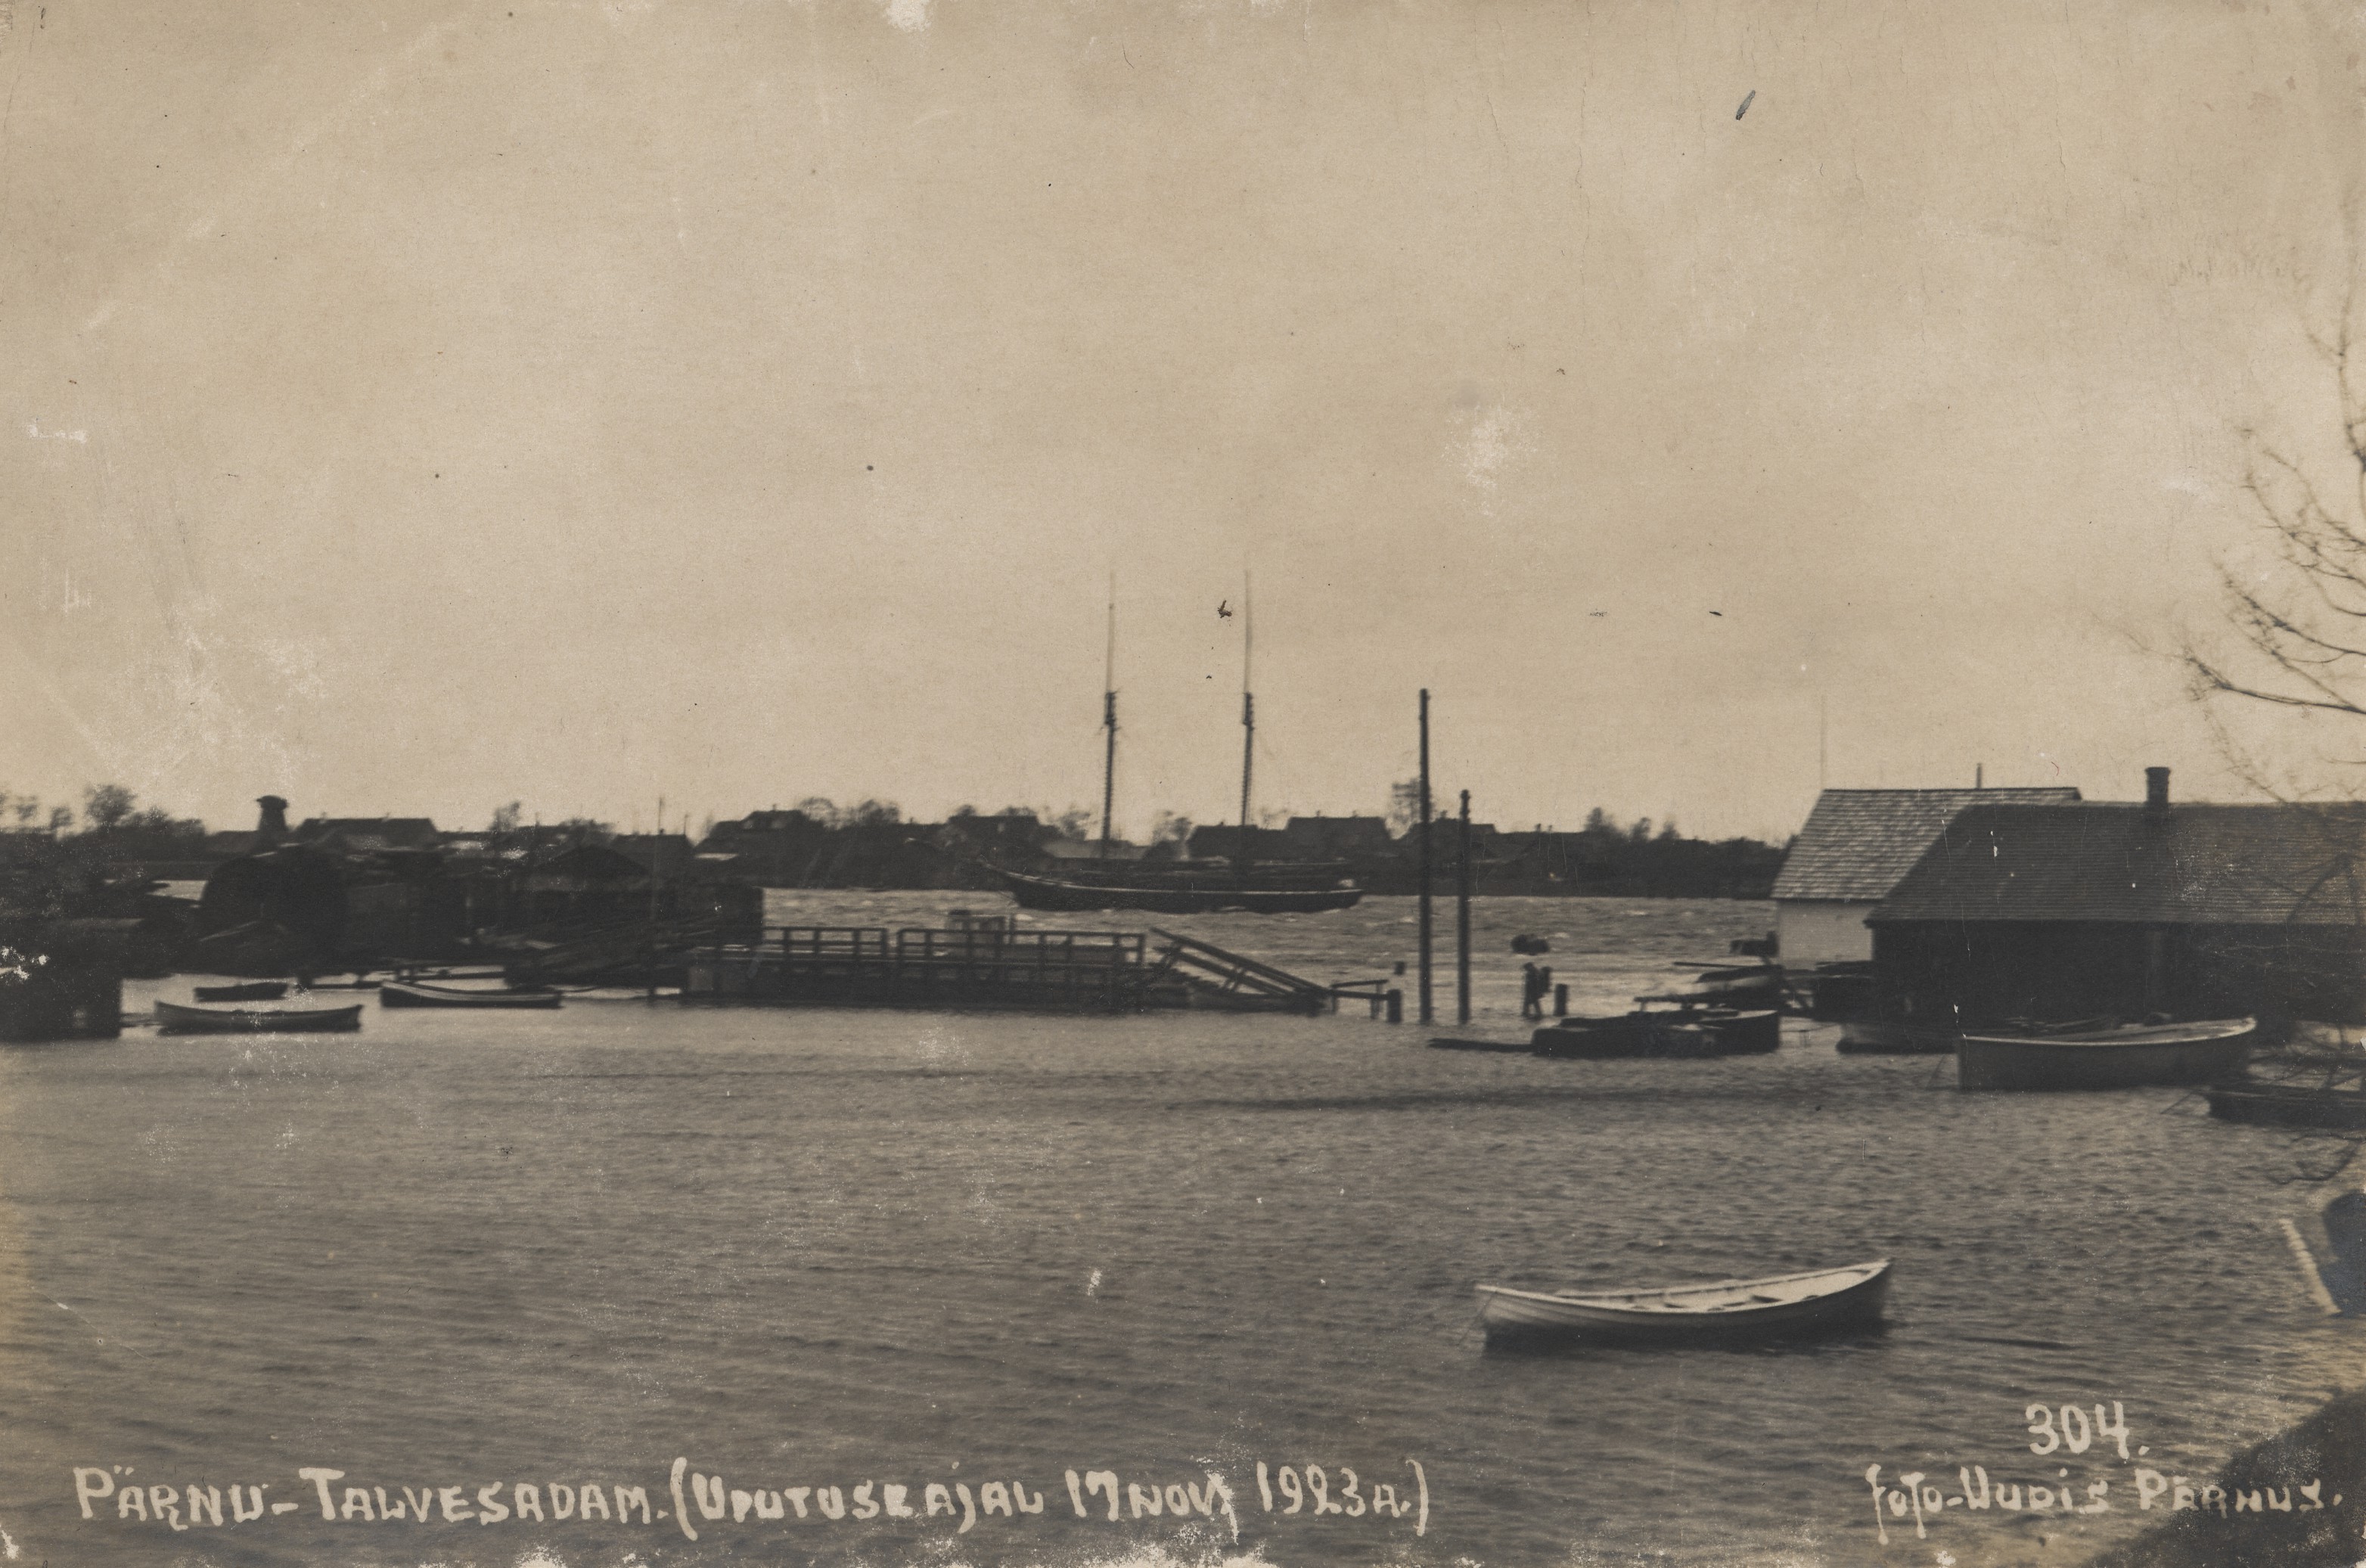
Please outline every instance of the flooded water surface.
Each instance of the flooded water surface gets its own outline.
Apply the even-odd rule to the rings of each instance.
[[[125,1038],[0,1055],[0,1521],[17,1562],[253,1564],[1262,1562],[1294,1563],[2073,1562],[2143,1525],[2138,1473],[2197,1480],[2356,1374],[2357,1342],[2311,1301],[2279,1222],[2341,1145],[2209,1122],[2175,1090],[2041,1096],[1959,1094],[1945,1059],[1839,1057],[1828,1029],[1793,1022],[1778,1055],[1707,1063],[1580,1063],[1431,1051],[1417,1023],[1187,1013],[1116,1019],[700,1008],[614,998],[539,1013],[381,1012],[344,1037]],[[1594,1289],[1791,1270],[1885,1257],[1897,1261],[1887,1331],[1813,1347],[1489,1352],[1473,1325],[1473,1283]],[[1543,934],[1581,1009],[1607,1010],[1772,923],[1767,905],[1488,899],[1478,907],[1477,1031],[1519,1034],[1516,932]],[[1175,923],[1324,981],[1380,975],[1414,952],[1412,901],[1382,898],[1338,915]],[[945,896],[786,895],[775,919],[934,924]],[[132,1005],[188,995],[183,980],[137,987]]]

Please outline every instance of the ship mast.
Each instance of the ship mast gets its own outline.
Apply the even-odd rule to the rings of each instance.
[[[1118,728],[1116,697],[1114,687],[1114,575],[1112,570],[1109,600],[1104,703],[1105,754],[1104,792],[1099,848],[1099,859],[1108,860],[1111,847],[1115,740]]]
[[[1243,724],[1244,739],[1238,862],[1245,866],[1249,859],[1250,812],[1255,728],[1254,699],[1251,691],[1251,661],[1253,648],[1253,611],[1250,581],[1245,570],[1243,615],[1244,626]]]

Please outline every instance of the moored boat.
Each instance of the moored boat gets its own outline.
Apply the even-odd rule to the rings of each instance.
[[[1480,1284],[1480,1317],[1491,1342],[1548,1337],[1571,1337],[1607,1342],[1661,1342],[1799,1336],[1867,1326],[1879,1321],[1889,1279],[1890,1260],[1878,1259],[1853,1266],[1768,1277],[1582,1294],[1547,1293]]]
[[[1780,1005],[1783,990],[1783,970],[1763,961],[1741,964],[1700,965],[1688,985],[1638,999],[1698,1006],[1717,1006],[1752,1009]]]
[[[1231,911],[1263,914],[1315,913],[1348,908],[1359,901],[1363,892],[1347,875],[1346,864],[1325,861],[1261,861],[1256,857],[1251,794],[1256,714],[1249,679],[1249,603],[1245,581],[1243,604],[1243,753],[1240,814],[1234,853],[1189,861],[1121,861],[1110,858],[1118,716],[1115,668],[1116,601],[1111,579],[1102,727],[1105,734],[1100,855],[1089,860],[1064,860],[1055,874],[1020,872],[982,861],[1022,908],[1061,913],[1127,908],[1173,915]]]
[[[1958,1083],[1963,1089],[2067,1090],[2204,1083],[2235,1077],[2245,1066],[2257,1022],[2252,1018],[2076,1029],[2058,1032],[1965,1033],[1957,1048]]]
[[[266,1001],[283,999],[287,989],[287,982],[250,982],[219,986],[197,986],[194,987],[194,996],[198,1002]]]
[[[153,1005],[159,1033],[255,1033],[343,1032],[359,1030],[361,1008],[357,1005],[328,1010],[280,1010],[238,1009],[218,1010],[184,1006],[160,1000]]]
[[[1780,1012],[1773,1009],[1759,1010],[1722,1009],[1709,1009],[1701,1019],[1728,1055],[1772,1054],[1780,1048]]]
[[[419,981],[386,981],[377,989],[380,1005],[387,1008],[547,1010],[560,1007],[564,998],[560,991],[543,989],[474,989],[443,986]]]
[[[1530,1043],[1534,1055],[1558,1059],[1674,1058],[1707,1057],[1718,1054],[1707,1031],[1696,1021],[1683,1021],[1681,1013],[1640,1010],[1623,1015],[1599,1018],[1569,1017],[1535,1031]]]
[[[1842,1054],[1933,1055],[1953,1053],[1962,1033],[1956,1023],[1933,1023],[1890,1018],[1862,1018],[1844,1021],[1835,1049]]]
[[[1566,1018],[1535,1032],[1530,1041],[1534,1055],[1562,1059],[1605,1059],[1627,1057],[1694,1058],[1770,1053],[1780,1048],[1779,1014],[1772,1010],[1684,1009],[1672,1011],[1640,1010],[1612,1018]]]
[[[2355,1055],[2366,1051],[2366,1024],[2324,1021],[2296,1020],[2290,1026],[2290,1041],[2297,1046]]]
[[[1020,906],[1035,909],[1070,912],[1126,908],[1175,915],[1233,910],[1254,913],[1309,913],[1347,908],[1361,900],[1362,889],[1342,876],[1339,868],[1323,864],[1295,874],[1286,863],[1263,864],[1245,877],[1225,870],[1207,869],[1186,874],[1151,873],[1131,875],[1112,872],[1069,877],[1033,875],[998,867],[993,869]]]
[[[2350,1130],[2366,1129],[2366,1089],[2248,1081],[2211,1086],[2204,1091],[2212,1116],[2224,1120],[2255,1124]]]

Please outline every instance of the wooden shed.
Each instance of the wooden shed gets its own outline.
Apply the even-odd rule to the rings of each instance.
[[[2166,769],[2156,769],[2146,802],[1973,806],[1958,813],[1870,918],[1878,981],[1892,1001],[1920,1014],[1951,1010],[1965,1020],[2254,1016],[2366,1022],[2366,805],[2169,805]]]

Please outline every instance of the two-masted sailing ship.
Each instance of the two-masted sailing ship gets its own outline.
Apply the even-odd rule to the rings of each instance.
[[[992,868],[1021,907],[1039,910],[1076,911],[1125,908],[1176,914],[1234,910],[1259,913],[1319,912],[1353,907],[1363,896],[1343,862],[1258,861],[1252,853],[1251,805],[1256,716],[1250,681],[1250,627],[1245,593],[1243,704],[1244,750],[1237,852],[1232,856],[1175,861],[1119,861],[1110,858],[1118,720],[1114,672],[1114,597],[1111,601],[1104,698],[1105,761],[1099,859],[1063,863],[1056,875],[1024,873],[999,866]]]

